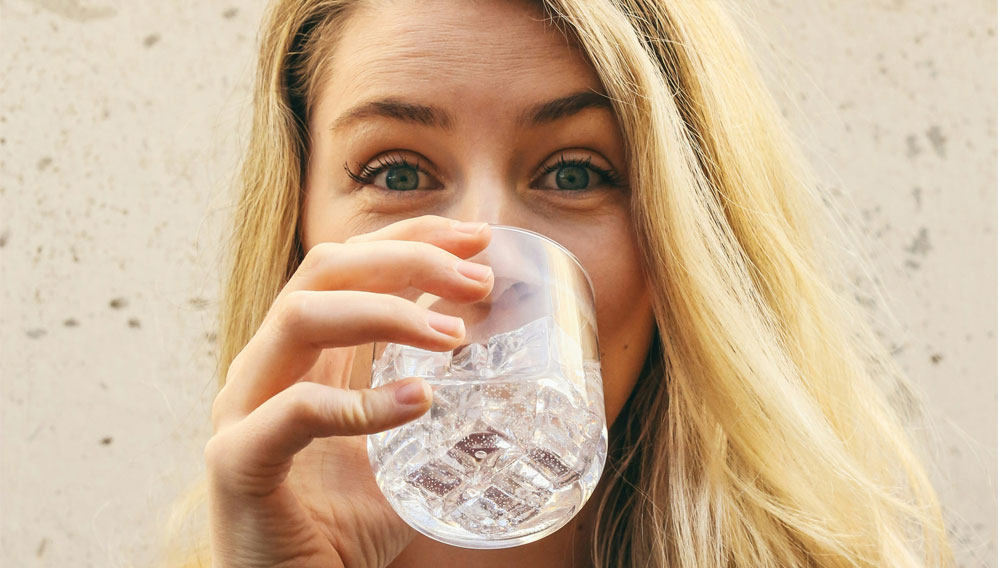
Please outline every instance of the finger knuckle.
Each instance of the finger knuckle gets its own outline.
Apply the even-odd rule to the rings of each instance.
[[[303,424],[333,426],[345,432],[354,432],[367,421],[367,411],[356,391],[341,391],[334,396],[330,396],[325,387],[307,383],[300,383],[289,388],[290,391],[297,391],[294,398],[298,401],[289,411],[294,413],[297,417],[297,422]]]
[[[283,394],[284,411],[292,420],[290,422],[304,424],[311,424],[315,422],[317,418],[317,406],[314,401],[318,398],[314,388],[314,384],[306,382],[300,382],[288,387]]]
[[[222,426],[225,419],[225,409],[228,405],[224,401],[223,389],[218,393],[213,401],[211,409],[211,421],[213,425],[213,429],[217,432]]]
[[[419,259],[426,255],[426,243],[415,241],[404,241],[400,244],[405,255],[411,259]]]
[[[234,358],[230,364],[223,384],[216,394],[211,407],[211,419],[215,432],[219,431],[223,426],[231,411],[231,394],[232,386],[239,376],[241,367],[239,363],[242,352]]]
[[[210,482],[210,490],[228,493],[236,492],[241,493],[258,481],[258,476],[252,473],[254,469],[255,453],[252,448],[252,441],[247,439],[246,433],[240,433],[238,429],[234,428],[223,433],[217,434],[208,440],[204,448],[204,455],[207,478]]]
[[[311,247],[300,264],[300,270],[310,272],[321,270],[324,265],[333,257],[338,254],[343,245],[332,242],[321,242]]]
[[[358,392],[350,392],[340,407],[337,418],[345,430],[354,432],[362,430],[369,420],[370,413],[364,397]]]
[[[371,240],[371,233],[360,233],[349,237],[343,242],[346,244],[350,244],[362,242],[366,242]]]
[[[303,323],[307,317],[309,312],[310,295],[302,290],[297,290],[289,293],[282,298],[276,308],[276,320],[279,325],[286,327],[296,327]]]
[[[232,460],[232,445],[229,437],[222,434],[216,434],[207,441],[203,449],[203,452],[206,468],[210,472],[216,472],[225,469]]]
[[[411,261],[410,266],[413,271],[426,271],[430,269],[436,268],[443,263],[447,264],[452,255],[446,251],[432,244],[419,241],[413,241],[407,243],[406,253]]]
[[[406,327],[415,317],[419,317],[423,310],[410,301],[396,296],[387,295],[380,301],[372,304],[369,315],[373,324],[385,330],[391,330],[400,327]]]
[[[233,380],[241,374],[243,366],[243,362],[246,356],[245,354],[247,347],[245,346],[240,352],[236,354],[230,363],[226,371],[225,384],[229,384]]]

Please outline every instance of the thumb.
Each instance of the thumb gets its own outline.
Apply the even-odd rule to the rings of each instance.
[[[352,436],[380,432],[403,424],[421,416],[430,408],[432,397],[431,387],[423,379],[412,377],[373,389],[347,390],[309,382],[296,383],[268,400],[240,422],[216,435],[209,443],[215,449],[216,459],[209,460],[230,469],[245,471],[269,470],[278,473],[287,469],[293,456],[311,443],[313,439],[334,436]],[[278,464],[285,468],[274,469]]]
[[[344,423],[341,428],[361,434],[369,434],[386,430],[408,422],[421,416],[430,408],[433,397],[431,386],[423,379],[418,377],[411,377],[372,389],[364,389],[348,391],[358,397],[353,409],[347,408],[343,414]]]
[[[313,427],[309,429],[311,438],[334,436],[347,436],[376,433],[398,426],[421,416],[431,407],[432,389],[423,378],[411,377],[372,389],[344,389],[328,388],[323,390],[315,408]]]

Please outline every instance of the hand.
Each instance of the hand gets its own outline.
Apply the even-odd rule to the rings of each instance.
[[[489,226],[470,227],[442,217],[428,216],[400,221],[374,232],[350,238],[344,243],[322,243],[312,248],[274,302],[259,329],[230,365],[225,384],[213,404],[214,434],[205,447],[209,484],[210,531],[213,567],[384,567],[412,541],[416,533],[395,514],[377,487],[368,460],[364,435],[389,429],[419,417],[430,408],[431,390],[421,378],[410,378],[374,389],[349,389],[356,346],[378,341],[390,341],[443,352],[461,345],[465,332],[461,319],[434,313],[392,293],[412,287],[455,301],[470,302],[485,298],[493,284],[493,275],[464,260],[483,250],[489,240]]]

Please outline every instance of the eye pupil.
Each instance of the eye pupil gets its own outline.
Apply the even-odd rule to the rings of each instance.
[[[586,168],[579,166],[563,166],[556,173],[556,180],[557,186],[561,189],[585,189],[589,183],[589,174]]]
[[[388,189],[399,191],[405,191],[417,189],[418,184],[418,173],[412,166],[395,166],[387,169],[386,176],[386,185]]]

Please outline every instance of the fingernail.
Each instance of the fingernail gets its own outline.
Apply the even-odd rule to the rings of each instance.
[[[479,282],[487,282],[493,270],[488,266],[463,260],[456,265],[456,271],[466,278]]]
[[[481,222],[456,222],[452,224],[454,229],[460,232],[471,234],[476,234],[486,227],[487,223]]]
[[[416,380],[403,385],[395,390],[395,397],[398,403],[409,405],[421,404],[431,397],[431,388],[424,380]]]
[[[427,311],[427,321],[431,328],[439,332],[456,338],[461,337],[464,333],[464,323],[462,319],[431,311]]]

